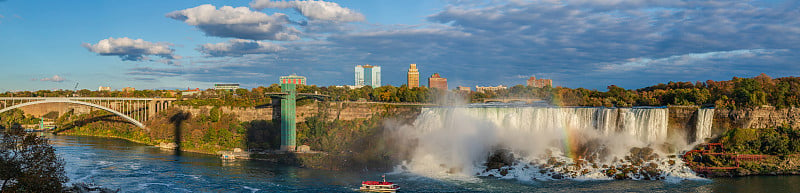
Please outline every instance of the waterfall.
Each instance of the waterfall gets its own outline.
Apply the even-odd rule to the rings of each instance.
[[[697,114],[697,122],[695,128],[696,128],[695,137],[695,142],[701,142],[705,141],[706,138],[710,138],[711,136],[711,129],[713,121],[714,112],[714,108],[707,108],[705,109],[698,109]]]
[[[519,108],[423,108],[422,119],[417,120],[428,120],[424,117],[435,115],[441,122],[434,127],[441,127],[446,124],[465,120],[456,120],[456,114],[463,114],[473,121],[483,121],[492,123],[494,127],[503,132],[517,131],[538,132],[557,132],[566,130],[581,131],[593,130],[607,136],[618,134],[628,134],[646,144],[659,142],[663,142],[667,137],[667,123],[668,109],[663,108],[558,108],[534,107],[523,107]]]
[[[499,175],[497,168],[487,168],[487,158],[499,148],[506,149],[515,159],[513,166],[503,166],[507,169],[515,169],[512,175],[518,178],[539,178],[559,172],[569,173],[574,178],[605,178],[608,171],[600,166],[605,165],[619,167],[645,167],[641,161],[634,161],[630,158],[635,148],[648,148],[650,152],[661,155],[674,154],[675,148],[665,147],[668,139],[668,108],[586,108],[582,107],[568,108],[542,107],[499,107],[479,108],[457,107],[455,108],[424,108],[413,124],[399,127],[390,131],[403,143],[396,146],[407,148],[410,158],[401,166],[411,172],[431,174]],[[670,164],[658,168],[672,175],[693,176],[692,172],[684,165],[680,158],[663,156],[650,156],[643,162],[659,165]],[[573,164],[569,167],[555,167],[549,164],[555,163]],[[583,168],[581,173],[572,170],[576,168]],[[623,171],[641,171],[639,170],[618,170]]]

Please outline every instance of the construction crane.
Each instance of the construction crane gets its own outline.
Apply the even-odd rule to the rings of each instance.
[[[77,88],[79,84],[80,83],[76,81],[76,83],[73,90],[74,90],[73,97],[78,96],[77,92]]]

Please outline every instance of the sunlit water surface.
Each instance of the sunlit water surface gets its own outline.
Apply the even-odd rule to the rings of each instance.
[[[371,171],[331,171],[300,168],[261,161],[244,160],[226,161],[213,156],[185,152],[178,155],[174,152],[117,139],[71,136],[51,136],[52,142],[65,162],[66,171],[71,183],[80,182],[93,183],[124,192],[355,192],[361,180],[379,180],[382,173]],[[433,179],[406,173],[387,175],[387,179],[399,183],[402,187],[402,192],[796,192],[800,190],[800,176],[763,176],[685,181],[674,183],[659,181],[606,180],[598,181],[576,181],[568,180],[523,182],[516,180],[504,180],[492,178],[479,178],[468,180],[446,179]]]

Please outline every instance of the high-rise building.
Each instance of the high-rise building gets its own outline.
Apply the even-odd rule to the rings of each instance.
[[[111,91],[111,87],[99,86],[98,91]]]
[[[299,76],[295,74],[291,74],[293,75],[285,76],[281,76],[280,79],[280,83],[283,84],[292,84],[307,85],[307,78],[303,76]]]
[[[447,80],[446,78],[442,78],[438,73],[435,73],[428,78],[428,87],[431,88],[436,88],[442,90],[448,90]]]
[[[536,79],[536,77],[532,76],[527,81],[527,86],[542,88],[547,86],[552,87],[552,79]]]
[[[381,70],[380,66],[373,66],[368,64],[366,65],[357,65],[355,68],[355,86],[362,86],[366,85],[371,87],[376,88],[381,86]]]
[[[131,87],[124,87],[123,89],[122,87],[122,92],[134,92],[135,90],[135,88]]]
[[[416,64],[410,64],[410,68],[408,69],[407,76],[407,84],[408,88],[412,88],[419,87],[419,72],[417,68],[416,69]]]

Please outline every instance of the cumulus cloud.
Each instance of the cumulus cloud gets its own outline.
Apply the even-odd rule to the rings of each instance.
[[[181,57],[173,53],[174,49],[170,48],[170,43],[156,43],[145,41],[141,39],[132,39],[127,37],[117,38],[110,37],[110,38],[101,40],[96,44],[84,43],[81,45],[90,51],[104,56],[117,56],[126,61],[136,61],[149,60],[154,61],[147,57],[149,55],[154,55],[169,60],[168,63],[173,59],[180,59]]]
[[[341,6],[335,2],[317,1],[313,0],[303,1],[282,1],[260,0],[254,0],[249,5],[255,9],[274,8],[286,9],[287,8],[293,8],[304,16],[312,20],[322,20],[344,22],[353,22],[364,21],[365,19],[364,15],[356,11]]]
[[[286,42],[279,44],[286,50],[264,54],[247,54],[243,52],[231,52],[242,57],[223,57],[181,71],[168,69],[140,70],[135,73],[158,75],[169,75],[180,72],[179,76],[195,81],[219,81],[235,79],[236,83],[271,84],[246,77],[251,72],[266,72],[277,75],[307,71],[306,77],[324,85],[352,84],[352,67],[357,64],[374,64],[382,66],[384,82],[395,85],[402,84],[406,78],[404,73],[410,63],[417,63],[422,77],[438,72],[460,86],[485,85],[513,85],[526,83],[515,75],[528,74],[554,79],[558,86],[600,88],[613,84],[629,88],[637,88],[668,81],[722,80],[737,76],[742,77],[755,76],[763,72],[775,76],[798,76],[800,55],[796,54],[800,47],[800,2],[792,1],[767,3],[747,0],[715,1],[654,1],[618,0],[606,1],[565,0],[561,1],[517,1],[476,4],[472,1],[455,1],[428,17],[425,23],[417,25],[354,25],[355,30],[327,34],[314,40]],[[220,76],[208,73],[235,74],[237,76]],[[219,48],[234,44],[226,41]],[[327,21],[310,19],[309,23]],[[215,64],[241,64],[236,66]]]
[[[66,79],[63,78],[57,75],[53,75],[55,76],[51,77],[39,79],[41,81],[58,82],[62,82],[66,80]]]
[[[197,50],[209,56],[216,57],[231,56],[233,57],[238,56],[242,56],[248,54],[264,54],[273,53],[285,50],[287,49],[279,45],[268,42],[238,39],[233,39],[225,42],[214,44],[209,43],[200,46]]]
[[[184,22],[189,25],[195,26],[209,36],[226,37],[255,40],[274,40],[287,41],[300,39],[298,35],[300,31],[286,25],[289,23],[287,16],[281,13],[275,13],[271,15],[251,10],[246,7],[238,7],[224,6],[217,9],[214,5],[206,4],[192,8],[176,11],[166,14],[167,17]]]

